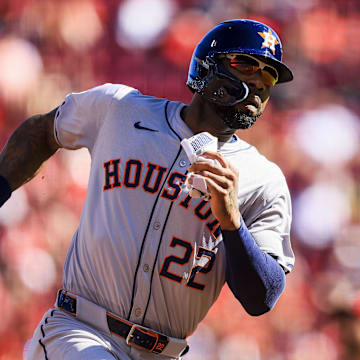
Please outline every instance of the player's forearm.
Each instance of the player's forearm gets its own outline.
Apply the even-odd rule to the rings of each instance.
[[[229,287],[248,313],[255,316],[263,314],[272,309],[285,287],[285,273],[281,267],[274,258],[262,251],[256,244],[253,238],[247,229],[243,221],[240,229],[236,231],[223,231],[224,243],[226,248],[227,260],[227,280]]]
[[[11,136],[0,154],[0,173],[7,181],[10,185],[12,191],[13,191],[34,177],[38,172],[43,162],[56,152],[58,146],[54,140],[49,135],[51,124],[50,118],[54,116],[54,112],[44,115],[36,115],[24,121],[15,131]]]

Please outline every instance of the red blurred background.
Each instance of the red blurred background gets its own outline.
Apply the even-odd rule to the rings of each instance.
[[[251,130],[239,132],[239,136],[252,144],[281,167],[287,178],[293,201],[293,221],[292,242],[296,257],[295,269],[287,278],[287,288],[273,311],[259,318],[252,318],[245,313],[226,288],[196,333],[190,338],[191,352],[184,359],[238,360],[360,360],[360,101],[360,2],[355,0],[119,0],[1,0],[0,5],[0,142],[1,148],[20,122],[33,114],[47,112],[60,104],[66,94],[72,91],[81,91],[105,82],[122,83],[135,87],[148,94],[188,102],[192,95],[185,85],[188,64],[194,47],[204,34],[217,23],[231,18],[248,18],[265,22],[274,28],[282,38],[285,62],[293,69],[295,78],[293,82],[275,87],[266,112]],[[77,225],[86,193],[89,158],[87,151],[73,151],[60,150],[45,166],[37,178],[15,192],[0,214],[0,360],[20,359],[27,342],[44,312],[54,303],[56,291],[61,285],[62,267],[67,249]]]

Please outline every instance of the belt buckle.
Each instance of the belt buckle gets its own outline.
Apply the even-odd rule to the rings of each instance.
[[[133,336],[133,334],[137,326],[136,324],[133,324],[126,338],[126,343],[127,345],[131,345],[130,342],[130,341]]]
[[[155,332],[136,324],[133,324],[126,338],[126,343],[127,345],[140,348],[149,352],[153,352],[158,354],[162,352],[167,344],[167,342],[159,341],[159,334]],[[139,331],[141,333],[134,336],[135,331]],[[152,342],[148,337],[153,338]],[[142,338],[139,337],[143,334]],[[147,342],[146,340],[147,337]]]

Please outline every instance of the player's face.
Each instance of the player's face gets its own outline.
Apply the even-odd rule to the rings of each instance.
[[[233,106],[216,106],[216,111],[227,126],[233,129],[246,129],[251,127],[263,112],[268,102],[270,94],[270,88],[277,82],[277,70],[259,61],[253,57],[237,55],[232,59],[225,57],[222,60],[224,67],[240,80],[246,83],[249,88],[249,95],[244,101]]]

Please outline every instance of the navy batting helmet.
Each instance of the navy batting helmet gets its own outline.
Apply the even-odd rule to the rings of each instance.
[[[212,63],[218,54],[240,53],[254,55],[275,68],[278,72],[278,83],[291,81],[294,77],[291,71],[282,61],[282,47],[280,39],[274,30],[262,23],[256,21],[245,19],[235,19],[221,23],[216,26],[209,32],[205,36],[199,43],[195,49],[190,63],[187,84],[193,91],[202,92],[207,84],[209,63]]]

